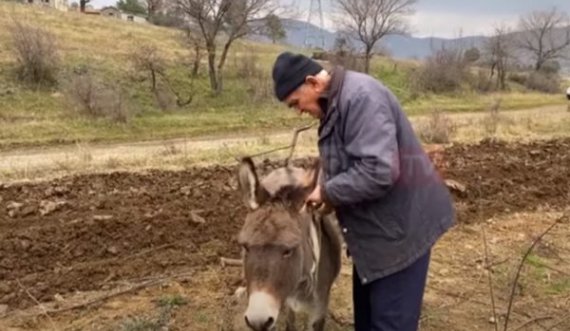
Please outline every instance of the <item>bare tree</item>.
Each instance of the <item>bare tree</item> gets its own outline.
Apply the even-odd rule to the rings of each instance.
[[[211,89],[218,95],[223,90],[222,73],[227,58],[228,52],[233,43],[237,40],[244,37],[250,33],[254,32],[254,23],[258,23],[255,28],[262,28],[264,24],[260,24],[265,16],[272,13],[275,9],[274,0],[176,0],[179,7],[187,16],[193,24],[197,25],[204,42],[208,56],[208,65]],[[225,33],[225,39],[221,54],[218,59],[217,47],[217,43],[222,33]]]
[[[335,0],[340,10],[340,15],[342,23],[348,31],[364,44],[365,58],[365,72],[369,73],[370,61],[375,45],[383,38],[388,35],[397,34],[405,34],[408,30],[407,24],[405,20],[405,16],[412,14],[414,9],[412,7],[418,0]]]
[[[491,67],[491,78],[497,73],[497,82],[496,86],[502,90],[506,90],[506,75],[511,62],[514,58],[514,54],[515,44],[509,29],[504,26],[495,27],[494,35],[484,44],[484,49],[488,58],[488,62]]]
[[[163,8],[164,4],[164,0],[145,0],[147,9],[148,17],[152,18]]]
[[[192,68],[191,73],[192,77],[196,77],[198,75],[203,54],[204,46],[203,39],[200,37],[199,32],[195,31],[189,26],[185,27],[184,40],[183,44],[191,50],[193,54],[192,63]]]
[[[80,6],[80,10],[81,12],[85,12],[86,6],[91,0],[80,0],[79,4]]]
[[[565,56],[565,51],[570,47],[570,21],[567,14],[554,8],[549,11],[535,11],[525,16],[521,17],[519,24],[521,31],[520,38],[518,45],[521,49],[531,53],[535,62],[534,67],[536,71],[540,70],[545,62],[562,58]]]

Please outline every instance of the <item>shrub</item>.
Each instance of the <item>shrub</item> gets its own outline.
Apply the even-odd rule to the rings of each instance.
[[[517,83],[524,86],[525,85],[526,85],[528,78],[528,74],[520,72],[509,73],[508,80]]]
[[[450,92],[454,92],[460,89],[463,83],[471,79],[461,52],[454,50],[443,49],[427,59],[423,65],[419,70],[414,83],[419,90],[426,92],[441,93]]]
[[[455,133],[457,128],[450,118],[443,113],[436,109],[431,112],[427,121],[420,123],[417,130],[419,138],[426,143],[444,144],[450,142],[451,136]]]
[[[106,84],[100,80],[96,79],[91,73],[75,74],[66,88],[65,92],[70,101],[75,105],[78,112],[82,115],[93,119],[98,118],[107,118],[118,123],[128,123],[131,114],[128,99],[125,95],[120,86],[113,84]]]
[[[541,72],[534,72],[530,74],[526,82],[525,86],[529,89],[541,92],[555,94],[560,93],[561,89],[561,82],[559,76],[554,74],[548,74]]]
[[[259,66],[260,60],[256,54],[250,52],[239,58],[238,62],[236,63],[237,75],[245,83],[245,87],[250,98],[254,102],[258,102],[273,98],[273,93],[272,88],[273,84],[270,76],[268,72]]]
[[[474,82],[473,87],[477,90],[481,92],[491,92],[495,90],[496,90],[496,86],[493,81],[493,80],[489,75],[488,73],[482,70],[479,70],[477,76],[474,80]]]
[[[21,81],[32,85],[36,87],[50,87],[57,84],[56,76],[59,69],[59,57],[54,35],[42,28],[15,21],[9,28],[13,48],[12,49],[18,64],[17,71],[18,77]]]

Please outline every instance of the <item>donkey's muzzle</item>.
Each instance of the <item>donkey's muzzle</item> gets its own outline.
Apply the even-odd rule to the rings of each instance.
[[[275,326],[279,312],[279,305],[277,300],[271,295],[263,291],[256,291],[251,294],[246,312],[244,318],[247,326],[254,331],[271,331]]]
[[[268,331],[273,329],[275,325],[275,321],[273,317],[269,317],[264,323],[263,320],[255,320],[252,324],[249,320],[247,316],[245,316],[245,321],[247,326],[251,329],[255,331]]]

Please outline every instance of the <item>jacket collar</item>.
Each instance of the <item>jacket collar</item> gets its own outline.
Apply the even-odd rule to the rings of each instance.
[[[320,103],[323,108],[324,115],[320,122],[319,131],[319,136],[323,136],[327,134],[338,116],[336,109],[339,95],[342,89],[346,71],[343,67],[337,66],[332,69],[331,78],[328,88],[323,93],[320,100]]]

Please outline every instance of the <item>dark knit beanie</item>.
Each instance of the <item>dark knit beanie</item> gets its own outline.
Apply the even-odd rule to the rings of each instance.
[[[282,102],[287,96],[304,83],[305,80],[308,75],[314,75],[322,71],[323,67],[313,60],[301,54],[293,54],[289,52],[284,52],[279,55],[276,60],[273,69],[273,78],[276,97]]]

